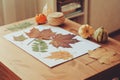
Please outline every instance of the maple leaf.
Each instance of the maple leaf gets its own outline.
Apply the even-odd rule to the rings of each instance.
[[[42,30],[39,35],[38,39],[50,40],[54,35],[55,37],[55,33],[50,30],[52,29],[44,29],[46,30]]]
[[[72,39],[76,36],[75,35],[69,34],[66,35],[58,34],[54,36],[52,41],[49,43],[56,47],[58,48],[58,47],[71,48],[71,45],[69,44],[75,44],[73,43],[80,42],[76,39]]]
[[[27,39],[25,36],[21,35],[19,36],[15,36],[13,37],[15,41],[23,41]]]
[[[36,38],[45,40],[49,40],[56,34],[50,30],[52,29],[47,29],[40,31],[38,29],[34,28],[32,29],[31,29],[29,33],[25,33],[31,38]]]
[[[29,33],[25,33],[31,38],[38,38],[38,37],[40,33],[40,31],[38,29],[34,28],[32,28]]]
[[[46,57],[47,58],[54,59],[59,60],[57,59],[62,59],[66,60],[70,58],[73,58],[73,54],[72,56],[69,52],[65,51],[55,51],[57,52],[52,52],[50,56]]]

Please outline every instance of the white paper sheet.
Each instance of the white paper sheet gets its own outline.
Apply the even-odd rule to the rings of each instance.
[[[72,48],[65,48],[59,47],[57,48],[50,44],[49,45],[50,40],[43,40],[47,43],[48,47],[47,52],[36,52],[32,50],[31,46],[32,42],[29,46],[28,44],[35,38],[29,38],[26,34],[26,32],[31,32],[29,31],[33,28],[29,28],[21,31],[11,33],[4,36],[4,38],[11,42],[15,45],[27,52],[29,54],[36,58],[40,61],[47,65],[47,66],[52,67],[56,66],[57,65],[65,62],[80,56],[85,54],[89,51],[87,50],[93,50],[101,46],[97,44],[88,40],[84,39],[79,36],[74,37],[81,42],[74,43],[76,44],[71,44]],[[70,58],[66,60],[62,59],[54,60],[56,59],[45,58],[49,56],[50,56],[52,52],[56,52],[54,51],[66,51],[70,53],[72,56],[73,54],[73,58]],[[34,27],[40,30],[40,31],[46,29],[51,29],[54,33],[55,31],[57,35],[58,33],[65,34],[74,34],[58,27],[54,27],[50,26],[41,25],[39,26]],[[16,41],[12,38],[15,36],[20,36],[18,35],[23,35],[28,38],[29,39],[27,39],[23,41]]]

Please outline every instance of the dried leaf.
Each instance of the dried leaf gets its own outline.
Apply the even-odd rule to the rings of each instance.
[[[113,63],[117,61],[120,61],[120,54],[117,54],[115,55],[110,58],[110,62]]]
[[[38,38],[38,37],[40,33],[40,31],[38,29],[34,28],[32,28],[29,33],[25,33],[31,38]]]
[[[49,40],[56,34],[50,30],[52,29],[47,29],[40,31],[38,29],[34,28],[32,29],[31,30],[29,33],[25,33],[31,38],[36,38],[45,40]]]
[[[32,50],[36,52],[46,52],[46,51],[48,48],[47,44],[45,42],[41,40],[35,40],[35,41],[32,46]]]
[[[100,63],[105,64],[110,64],[109,58],[111,57],[109,56],[104,56],[99,59],[98,60]]]
[[[97,60],[101,63],[109,64],[110,62],[110,58],[116,54],[114,51],[106,51],[104,54],[106,55],[100,56],[102,57]]]
[[[23,41],[27,39],[25,36],[21,35],[19,36],[17,36],[13,37],[15,41]]]
[[[71,45],[69,44],[75,44],[73,43],[80,42],[76,39],[72,39],[76,36],[75,35],[69,34],[66,35],[58,34],[54,36],[52,41],[51,42],[52,45],[58,48],[58,47],[71,48]]]
[[[65,51],[57,51],[59,52],[54,52],[50,53],[53,55],[47,57],[47,58],[54,59],[59,60],[57,59],[62,59],[66,60],[70,58],[73,58],[73,54],[72,56],[69,52]]]
[[[52,39],[53,36],[55,36],[55,33],[50,30],[52,29],[44,29],[46,30],[42,30],[39,35],[38,39],[41,39],[48,40]]]
[[[27,22],[23,22],[16,25],[13,25],[13,26],[6,28],[11,31],[16,31],[30,27],[34,24],[33,23]]]
[[[109,64],[117,61],[120,60],[120,54],[117,54],[117,53],[113,55],[111,54],[108,55],[108,54],[105,55],[99,59],[98,60],[99,62],[105,64]]]
[[[89,57],[96,59],[100,58],[101,57],[106,54],[105,51],[106,53],[106,49],[102,48],[98,48],[94,50],[90,50],[88,51]]]
[[[109,64],[113,62],[115,62],[119,60],[120,60],[120,54],[117,54],[115,51],[109,50],[102,48],[98,48],[98,49],[91,51],[88,52],[89,56],[92,58],[93,58],[97,59],[100,63],[105,64]]]

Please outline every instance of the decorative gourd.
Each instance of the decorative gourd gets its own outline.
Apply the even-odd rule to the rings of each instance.
[[[108,39],[108,34],[104,29],[103,27],[99,27],[94,33],[93,36],[94,40],[97,40],[95,41],[103,43],[106,42]]]
[[[36,19],[37,24],[42,24],[46,23],[47,19],[45,15],[41,13],[40,14],[35,16],[35,21]]]
[[[86,38],[87,38],[91,37],[94,31],[93,27],[87,24],[83,25],[82,24],[79,28],[78,33],[81,37]]]

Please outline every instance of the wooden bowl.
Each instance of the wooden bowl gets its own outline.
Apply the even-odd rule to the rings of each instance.
[[[61,12],[56,12],[52,13],[47,16],[48,24],[56,26],[59,25],[63,24],[65,20],[64,14]]]

